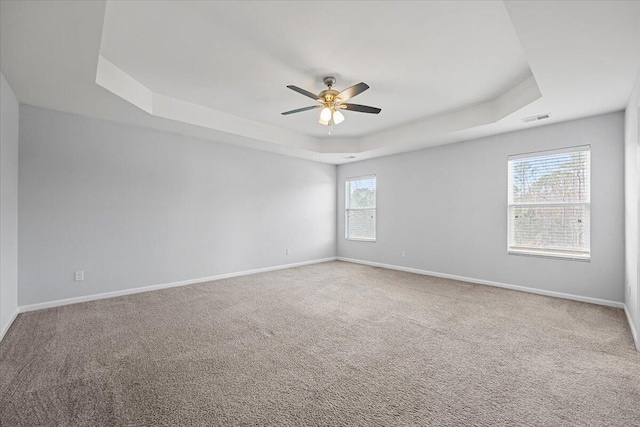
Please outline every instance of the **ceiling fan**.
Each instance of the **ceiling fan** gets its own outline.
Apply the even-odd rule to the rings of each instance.
[[[379,108],[356,104],[345,103],[350,99],[370,88],[368,85],[362,82],[348,88],[340,92],[332,88],[336,82],[336,78],[330,76],[323,79],[324,84],[328,86],[328,89],[324,90],[317,95],[293,85],[288,85],[287,87],[301,94],[320,102],[320,105],[316,105],[283,112],[282,115],[287,115],[315,109],[322,108],[319,118],[319,123],[323,125],[331,127],[344,121],[344,115],[340,112],[343,110],[366,113],[377,114],[382,110]]]

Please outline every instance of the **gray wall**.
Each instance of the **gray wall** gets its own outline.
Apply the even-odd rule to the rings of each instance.
[[[20,106],[20,148],[19,305],[23,305],[185,280],[318,259],[335,256],[336,166],[329,165],[59,112],[25,105]],[[85,271],[85,282],[74,282],[75,270]],[[291,248],[291,255],[285,255],[286,248]]]
[[[0,340],[9,326],[9,323],[17,309],[18,281],[17,271],[18,265],[17,256],[18,246],[18,162],[19,108],[18,103],[4,75],[0,72]]]
[[[338,256],[510,284],[621,302],[624,298],[623,284],[624,260],[623,162],[623,113],[615,113],[541,127],[345,165],[338,166]],[[591,258],[589,263],[576,261],[512,255],[507,255],[507,155],[586,144],[590,144],[592,153]],[[344,240],[344,178],[372,174],[377,175],[377,243]],[[401,250],[406,250],[406,258],[401,257]]]
[[[638,153],[640,128],[640,71],[625,111],[625,227],[626,241],[625,278],[627,286],[625,296],[625,304],[636,330],[636,335],[640,330],[640,293],[638,281],[638,240],[638,205],[640,201],[639,196],[639,175],[640,161]],[[640,351],[640,339],[636,336],[636,344]]]

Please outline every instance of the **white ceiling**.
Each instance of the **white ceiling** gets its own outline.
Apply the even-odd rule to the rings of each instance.
[[[329,11],[325,2],[250,2],[109,2],[104,22],[101,55],[153,92],[313,136],[327,136],[327,128],[317,123],[318,110],[292,116],[282,116],[280,112],[315,104],[310,100],[288,89],[286,85],[293,84],[316,93],[326,89],[321,80],[326,74],[338,77],[338,89],[364,81],[372,87],[352,102],[379,106],[383,110],[379,117],[347,112],[347,120],[334,130],[338,136],[360,136],[436,114],[452,111],[493,99],[525,80],[531,72],[502,2],[457,3],[453,2],[338,3]]]
[[[625,106],[640,64],[640,2],[398,2],[112,2],[2,1],[0,8],[0,66],[20,102],[332,163],[363,159],[545,124],[522,124],[521,117],[550,112],[550,123],[618,110]],[[285,88],[290,83],[318,93],[324,75],[336,75],[339,89],[364,81],[372,87],[352,101],[382,108],[380,116],[346,112],[346,119],[329,138],[326,127],[317,124],[317,110],[284,117],[280,112],[313,104],[312,100]]]

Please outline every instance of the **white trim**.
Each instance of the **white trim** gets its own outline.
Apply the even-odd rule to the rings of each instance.
[[[517,203],[511,203],[510,207],[511,206],[516,207],[563,207],[568,206],[568,207],[585,205],[586,204],[590,204],[590,202],[519,202]]]
[[[550,156],[562,154],[569,153],[584,151],[590,151],[591,147],[590,145],[583,145],[581,146],[575,146],[557,149],[546,150],[523,153],[511,155],[508,155],[508,160],[516,160],[524,158],[534,158],[546,156]]]
[[[435,272],[400,266],[367,261],[341,257],[337,257],[338,260],[348,262],[378,267],[424,275],[444,278],[497,287],[520,291],[530,293],[559,298],[572,300],[617,308],[623,308],[624,304],[620,302],[570,294],[509,284],[449,274]]]
[[[512,155],[507,156],[508,175],[507,180],[507,254],[512,255],[519,255],[545,257],[557,259],[564,259],[574,261],[584,261],[589,262],[590,258],[591,202],[591,145],[571,147]],[[561,201],[551,202],[514,202],[514,191],[513,187],[514,177],[514,161],[522,159],[539,159],[573,152],[586,153],[585,158],[587,173],[585,182],[589,190],[586,195],[588,200],[572,202]],[[515,223],[514,210],[518,208],[539,207],[565,207],[568,206],[584,206],[585,227],[588,231],[585,235],[585,240],[582,250],[573,250],[559,249],[544,245],[536,247],[518,247],[515,243]]]
[[[17,307],[7,324],[2,330],[0,333],[0,341],[2,341],[2,340],[15,320],[17,316],[21,311],[19,307]]]
[[[620,302],[587,297],[514,285],[460,276],[374,262],[340,257],[331,257],[327,258],[263,268],[182,281],[123,290],[34,304],[18,307],[15,311],[7,325],[0,334],[0,341],[2,340],[19,313],[32,311],[73,304],[157,290],[194,284],[284,269],[313,264],[328,262],[336,260],[407,272],[468,282],[554,297],[573,300],[624,309],[636,347],[640,352],[640,344],[636,330],[626,306]]]
[[[635,346],[638,351],[640,351],[640,342],[637,331],[632,320],[630,312],[628,310],[626,305],[624,305],[624,311],[626,315],[633,339]]]
[[[307,265],[335,261],[337,257],[330,257],[321,259],[263,268],[223,274],[212,276],[164,284],[154,285],[103,293],[71,298],[33,304],[19,307],[21,313],[26,312],[73,304],[133,294],[200,283],[253,274],[285,269]]]
[[[507,252],[508,255],[524,256],[537,257],[551,259],[566,260],[573,261],[590,262],[590,252],[583,256],[577,255],[577,253],[568,253],[564,254],[559,252],[555,252],[551,250],[527,250],[509,249]]]
[[[363,180],[372,178],[376,178],[376,174],[369,174],[371,175],[367,175],[352,177],[345,178],[345,182]]]
[[[351,241],[376,242],[377,234],[377,177],[374,173],[373,175],[368,175],[356,177],[345,178],[344,183],[345,194],[344,217],[344,228],[345,240]],[[374,239],[360,238],[349,237],[349,213],[352,211],[361,210],[372,210],[375,216],[374,231]],[[350,184],[355,181],[361,181],[373,178],[374,182],[374,192],[375,198],[373,207],[359,208],[351,208],[351,198],[350,200],[351,193]]]

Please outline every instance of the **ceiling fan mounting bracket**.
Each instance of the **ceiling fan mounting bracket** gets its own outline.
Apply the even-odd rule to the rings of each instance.
[[[326,76],[328,77],[324,77],[323,80],[324,84],[328,86],[330,88],[335,85],[336,82],[336,78],[332,76]]]

